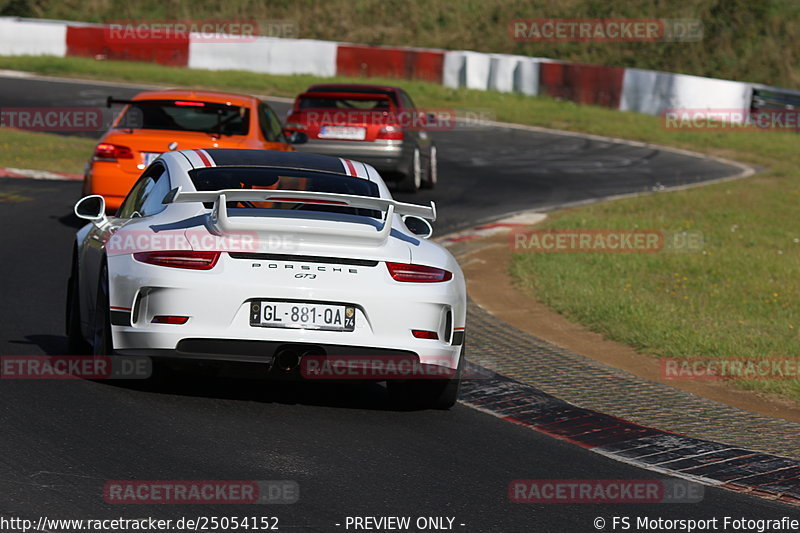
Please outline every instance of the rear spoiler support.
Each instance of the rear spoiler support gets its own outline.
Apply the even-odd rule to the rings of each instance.
[[[212,211],[208,218],[213,227],[222,232],[269,230],[264,221],[253,221],[252,216],[245,221],[240,222],[228,216],[227,202],[236,201],[317,204],[376,210],[386,213],[384,218],[382,227],[375,232],[354,231],[347,236],[373,241],[381,242],[386,240],[390,233],[394,214],[420,217],[432,221],[436,221],[436,209],[434,201],[428,206],[404,203],[390,199],[331,193],[305,191],[273,190],[231,189],[215,191],[183,192],[181,187],[177,187],[168,193],[162,203],[187,203],[192,202],[213,203]],[[342,230],[330,231],[331,236],[342,235]],[[312,233],[319,234],[321,229],[314,229]],[[297,227],[296,231],[303,233],[302,228]]]

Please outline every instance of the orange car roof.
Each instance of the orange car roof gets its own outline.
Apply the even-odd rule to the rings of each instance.
[[[182,99],[194,101],[202,101],[212,103],[220,103],[224,104],[228,103],[239,106],[251,106],[259,102],[255,97],[243,95],[228,93],[209,91],[177,90],[162,90],[160,91],[144,91],[137,94],[132,100],[165,100]]]

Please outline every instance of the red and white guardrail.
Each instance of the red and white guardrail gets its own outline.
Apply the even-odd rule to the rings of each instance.
[[[535,95],[543,94],[562,99],[653,115],[658,115],[669,109],[747,109],[751,106],[753,85],[748,83],[639,69],[565,63],[549,59],[514,55],[413,48],[373,46],[304,39],[253,36],[246,39],[209,38],[207,34],[191,33],[173,34],[166,38],[137,41],[135,46],[125,39],[116,38],[107,26],[74,22],[0,17],[0,55],[38,55],[91,57],[101,59],[143,61],[175,66],[216,70],[239,70],[275,74],[309,74],[324,77],[336,76],[381,77],[424,80],[447,86]]]

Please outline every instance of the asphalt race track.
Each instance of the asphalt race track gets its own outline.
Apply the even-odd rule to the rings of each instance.
[[[800,518],[799,509],[707,486],[702,504],[510,504],[507,486],[513,479],[658,479],[663,477],[616,461],[460,405],[448,412],[391,410],[380,385],[309,384],[298,387],[252,380],[187,378],[153,383],[126,384],[77,380],[0,380],[0,516],[78,518],[216,516],[278,516],[283,531],[343,531],[346,516],[455,516],[453,530],[468,532],[595,531],[594,519],[614,516],[680,518],[744,517],[777,519],[785,515]],[[414,201],[436,200],[442,217],[436,227],[440,234],[516,211],[722,177],[732,173],[730,166],[658,150],[540,133],[488,128],[436,134],[441,164],[439,188],[413,196]],[[80,183],[0,178],[0,194],[15,200],[0,204],[4,261],[0,262],[3,319],[0,323],[0,353],[10,355],[66,353],[63,318],[72,236],[80,225],[70,211],[80,192]],[[299,503],[268,506],[110,505],[103,502],[102,489],[107,480],[296,480],[300,486]],[[109,93],[122,98],[137,91],[86,84],[0,78],[0,106],[99,106]],[[274,104],[282,115],[287,105]]]
[[[434,199],[441,217],[434,226],[438,235],[458,229],[463,229],[504,214],[633,192],[648,192],[656,188],[682,185],[719,178],[736,172],[729,166],[710,159],[703,160],[662,150],[585,139],[580,137],[548,134],[504,128],[471,127],[452,131],[434,133],[440,160],[440,187],[413,195],[397,194],[398,199],[425,203]],[[71,82],[5,78],[0,77],[0,107],[105,107],[106,97],[128,98],[140,91],[136,88]],[[290,107],[288,103],[272,101],[271,105],[283,119]]]

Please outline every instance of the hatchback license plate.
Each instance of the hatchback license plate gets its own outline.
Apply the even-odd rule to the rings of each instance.
[[[353,331],[355,326],[355,308],[351,306],[341,305],[272,301],[257,301],[251,303],[250,325],[256,327],[306,329],[336,331]]]
[[[319,138],[328,139],[359,140],[364,140],[366,136],[366,128],[362,127],[340,126],[322,126],[321,130],[319,134]]]

